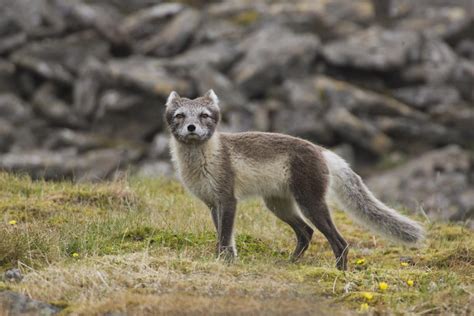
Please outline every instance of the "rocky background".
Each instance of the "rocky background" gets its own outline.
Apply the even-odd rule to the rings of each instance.
[[[187,97],[196,97],[212,87],[220,97],[223,116],[221,129],[231,131],[261,130],[293,134],[332,148],[351,162],[357,171],[367,178],[370,187],[386,201],[404,206],[437,219],[462,221],[474,217],[474,1],[364,1],[326,0],[270,1],[225,1],[95,0],[0,0],[0,168],[50,179],[70,178],[79,181],[113,178],[117,171],[128,169],[143,176],[171,175],[167,136],[163,120],[164,101],[172,89]]]

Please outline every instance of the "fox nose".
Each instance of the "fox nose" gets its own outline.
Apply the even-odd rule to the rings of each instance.
[[[195,125],[191,124],[187,126],[187,130],[190,132],[194,132],[196,128]]]

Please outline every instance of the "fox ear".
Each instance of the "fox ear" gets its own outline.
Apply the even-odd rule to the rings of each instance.
[[[218,106],[219,100],[217,96],[213,90],[211,88],[205,95],[205,97],[210,98],[216,106],[217,104]]]
[[[166,106],[170,106],[174,101],[180,98],[180,97],[177,92],[173,91],[172,91],[167,99],[166,104]]]

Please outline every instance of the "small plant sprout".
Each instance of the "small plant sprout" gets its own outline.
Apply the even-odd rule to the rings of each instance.
[[[363,292],[362,295],[363,298],[368,301],[371,301],[373,298],[374,297],[372,293],[368,292]]]
[[[362,303],[360,306],[360,307],[359,311],[362,312],[367,312],[369,310],[369,306],[368,303]]]
[[[381,282],[380,281],[379,286],[380,291],[384,292],[385,291],[387,290],[389,286],[388,285],[386,282]]]
[[[406,282],[406,283],[409,287],[413,287],[414,285],[414,281],[410,279],[409,278]]]
[[[11,220],[7,223],[12,226],[13,226],[17,225],[17,221],[15,220]]]

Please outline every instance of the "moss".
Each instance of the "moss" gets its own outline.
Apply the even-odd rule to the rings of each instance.
[[[237,24],[241,26],[247,26],[251,25],[255,23],[260,19],[260,15],[257,11],[253,10],[247,10],[237,14],[232,17],[232,21]]]

